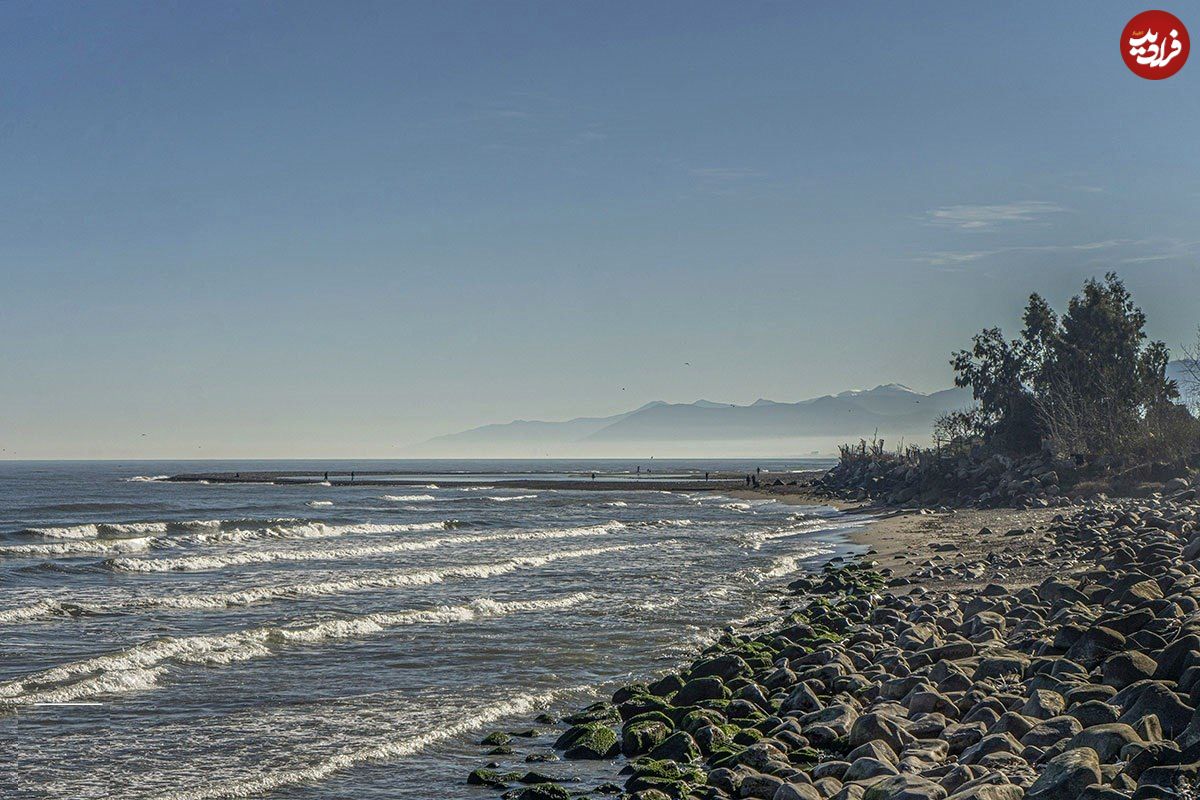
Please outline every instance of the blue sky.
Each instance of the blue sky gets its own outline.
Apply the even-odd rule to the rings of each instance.
[[[0,338],[0,457],[403,456],[405,444],[484,422],[614,413],[653,399],[790,400],[895,380],[926,390],[950,385],[949,353],[985,324],[1014,327],[1023,296],[1036,289],[1060,305],[1087,276],[1118,269],[1150,316],[1152,333],[1177,349],[1200,323],[1199,63],[1162,82],[1139,80],[1122,65],[1117,37],[1137,8],[1127,3],[519,3],[24,3],[0,4]],[[1200,32],[1200,4],[1166,7]]]

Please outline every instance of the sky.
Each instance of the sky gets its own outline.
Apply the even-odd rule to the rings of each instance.
[[[948,356],[980,328],[998,324],[1015,333],[1025,296],[1036,290],[1060,307],[1086,278],[1116,269],[1149,316],[1149,332],[1178,351],[1200,322],[1200,56],[1167,81],[1140,80],[1122,64],[1118,37],[1137,7],[1126,2],[999,3],[419,2],[6,2],[0,13],[0,458],[402,457],[415,441],[485,423],[619,413],[651,400],[788,401],[893,381],[930,391],[952,384]],[[1200,34],[1200,2],[1166,7]]]

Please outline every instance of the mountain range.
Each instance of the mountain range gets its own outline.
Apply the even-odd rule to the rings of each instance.
[[[811,455],[814,445],[823,455],[836,445],[825,440],[870,437],[878,430],[880,436],[928,438],[933,421],[943,413],[972,405],[968,389],[951,389],[925,394],[893,382],[867,390],[855,390],[790,403],[761,399],[746,405],[699,400],[689,403],[652,402],[630,411],[606,417],[583,417],[557,422],[523,420],[487,425],[429,440],[420,448],[423,452],[462,455],[498,452],[510,457],[548,454],[595,455],[653,448],[663,455],[721,451],[759,452],[767,442],[793,449],[798,445]]]
[[[562,421],[519,420],[479,427],[431,439],[413,449],[421,455],[439,457],[590,457],[627,456],[633,453],[653,453],[660,457],[768,455],[834,455],[838,444],[878,435],[891,444],[902,440],[923,445],[930,443],[932,423],[943,413],[973,406],[970,389],[954,388],[926,394],[894,382],[865,390],[852,390],[790,403],[760,399],[746,406],[701,399],[690,403],[651,402],[633,410],[605,417],[583,417]],[[1173,361],[1168,365],[1167,376],[1176,379],[1186,399],[1191,399],[1184,361]]]

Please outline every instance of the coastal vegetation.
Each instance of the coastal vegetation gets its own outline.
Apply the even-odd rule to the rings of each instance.
[[[1135,493],[1186,475],[1200,464],[1200,421],[1183,396],[1198,397],[1200,369],[1194,353],[1183,347],[1187,359],[1180,362],[1185,388],[1167,374],[1170,354],[1165,342],[1148,339],[1147,318],[1117,274],[1109,273],[1102,279],[1089,279],[1060,315],[1037,293],[1031,294],[1024,310],[1020,335],[1009,340],[1000,327],[985,328],[973,337],[970,346],[952,354],[956,386],[970,389],[976,405],[944,414],[933,424],[933,448],[902,447],[889,451],[879,439],[841,447],[839,465],[817,483],[840,497],[871,498],[894,504],[1053,505],[1065,503],[1067,494],[1082,496],[1098,490]]]

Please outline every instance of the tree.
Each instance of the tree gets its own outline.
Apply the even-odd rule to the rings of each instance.
[[[1007,341],[999,328],[985,329],[974,337],[972,349],[955,352],[951,362],[956,372],[955,385],[972,388],[983,421],[986,441],[1000,449],[1024,453],[1038,448],[1047,437],[1058,440],[1060,447],[1101,451],[1122,445],[1152,410],[1165,406],[1178,397],[1178,387],[1164,375],[1170,353],[1161,341],[1146,342],[1144,313],[1134,305],[1130,294],[1115,273],[1108,273],[1103,281],[1088,279],[1081,294],[1072,298],[1061,320],[1043,297],[1032,293],[1023,315],[1021,338]]]

